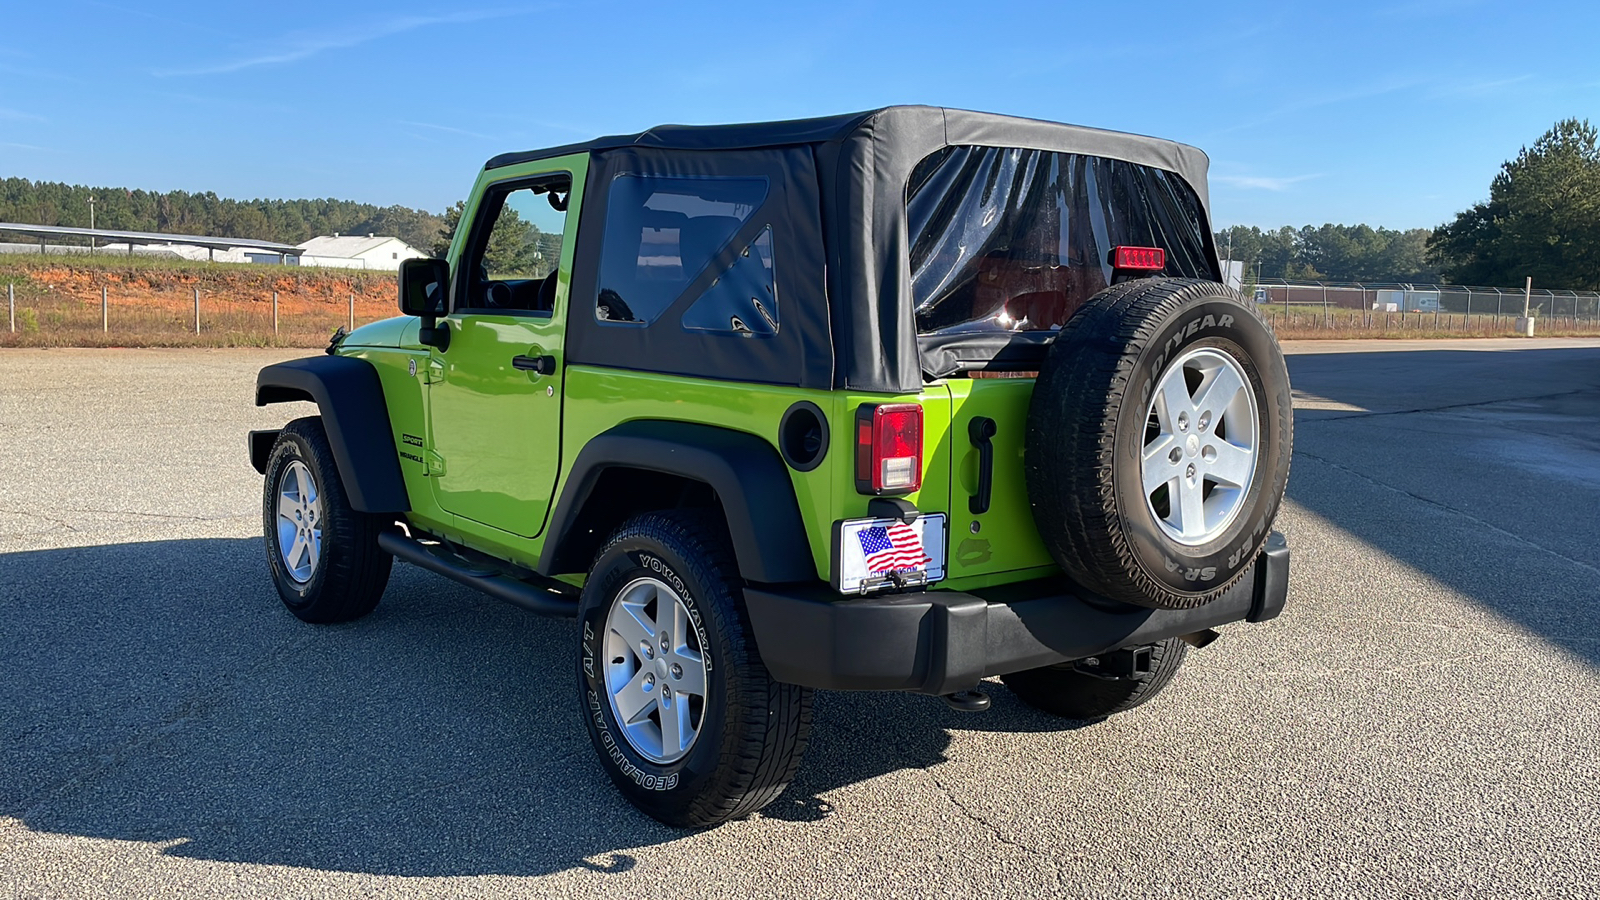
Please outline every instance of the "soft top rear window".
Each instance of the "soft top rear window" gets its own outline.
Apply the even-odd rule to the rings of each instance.
[[[1166,251],[1165,276],[1218,278],[1205,235],[1206,217],[1194,191],[1177,175],[1155,168],[1101,157],[1023,149],[965,146],[947,148],[924,159],[913,172],[907,192],[908,231],[912,242],[910,255],[917,330],[922,336],[1000,335],[1058,329],[1085,301],[1109,284],[1112,274],[1108,261],[1110,249],[1119,245],[1159,247]]]

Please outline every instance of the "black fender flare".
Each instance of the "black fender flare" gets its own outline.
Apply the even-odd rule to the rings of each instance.
[[[256,406],[293,401],[313,401],[319,408],[340,475],[353,509],[368,513],[402,513],[410,508],[381,383],[375,368],[366,360],[339,356],[320,356],[291,360],[262,368],[257,379]],[[252,460],[260,469],[265,460],[255,460],[263,440],[252,433],[250,440]]]
[[[672,475],[709,485],[720,502],[742,576],[749,581],[768,583],[813,581],[819,578],[788,470],[771,443],[755,435],[716,426],[661,420],[636,420],[617,425],[591,439],[574,460],[551,520],[537,569],[542,575],[587,571],[595,540],[603,541],[606,536],[575,533],[585,507],[605,471],[622,468]]]

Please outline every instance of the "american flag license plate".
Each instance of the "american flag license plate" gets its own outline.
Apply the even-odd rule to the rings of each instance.
[[[914,523],[906,524],[897,519],[859,519],[840,522],[835,552],[837,563],[837,589],[844,594],[863,594],[885,588],[901,588],[932,584],[945,578],[946,517],[942,514],[920,515]]]

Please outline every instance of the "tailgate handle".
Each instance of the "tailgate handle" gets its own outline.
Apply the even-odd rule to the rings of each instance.
[[[552,375],[555,371],[555,356],[547,355],[532,357],[521,354],[512,358],[512,364],[515,369],[533,372],[538,375]]]
[[[974,417],[969,422],[968,433],[970,441],[979,452],[977,493],[969,499],[969,509],[972,514],[984,514],[990,509],[991,501],[993,470],[993,450],[992,439],[996,433],[997,428],[994,420],[986,417]]]

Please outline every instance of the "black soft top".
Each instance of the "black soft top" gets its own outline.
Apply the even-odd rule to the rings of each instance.
[[[659,125],[635,134],[606,136],[551,148],[500,154],[485,163],[491,169],[555,156],[633,146],[683,150],[730,150],[864,140],[875,148],[874,157],[910,156],[912,165],[945,146],[960,145],[1015,147],[1100,156],[1155,166],[1178,174],[1191,185],[1204,203],[1208,203],[1206,187],[1207,156],[1198,148],[1163,139],[1054,122],[975,111],[925,106],[891,106],[873,110],[804,119],[725,125]]]
[[[923,382],[917,348],[906,227],[906,188],[915,165],[946,147],[969,146],[1016,148],[1103,157],[1158,168],[1179,176],[1194,192],[1208,221],[1207,156],[1197,148],[1166,140],[1073,125],[980,112],[924,106],[894,106],[864,112],[781,122],[703,126],[661,125],[636,134],[612,136],[541,150],[502,154],[485,164],[491,169],[573,153],[644,152],[748,151],[766,148],[807,147],[813,157],[821,202],[820,230],[826,247],[833,360],[832,386],[885,391],[916,391]],[[1202,223],[1209,242],[1210,221]]]

